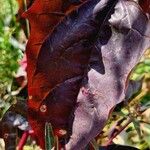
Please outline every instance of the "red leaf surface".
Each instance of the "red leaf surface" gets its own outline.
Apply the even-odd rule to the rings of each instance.
[[[46,36],[52,32],[54,28],[62,19],[67,14],[74,9],[78,7],[77,3],[76,2],[78,1],[64,0],[35,0],[31,6],[23,15],[25,17],[29,19],[31,33],[29,38],[28,41],[26,49],[27,59],[27,63],[28,67],[27,68],[28,84],[28,88],[29,98],[33,98],[35,99],[30,99],[28,103],[29,107],[34,107],[43,101],[42,100],[41,98],[39,103],[38,99],[38,95],[36,95],[36,97],[31,96],[36,92],[39,94],[41,91],[38,90],[38,88],[34,89],[33,84],[33,80],[34,76],[33,76],[37,59],[38,54],[42,44]],[[37,129],[32,126],[32,119],[34,119],[30,115],[30,110],[29,113],[29,120],[32,127],[36,130]],[[20,7],[20,12],[22,12],[23,3],[20,3],[21,9]],[[84,0],[79,2],[79,4],[84,1]],[[42,82],[39,78],[39,83]],[[38,130],[40,130],[40,123],[39,126]],[[42,142],[41,146],[43,144],[43,140]],[[37,116],[37,114],[34,115]]]
[[[148,0],[139,0],[139,4],[143,10],[145,12],[150,14],[150,1]]]
[[[81,81],[85,73],[88,63],[89,58],[93,43],[95,38],[94,37],[97,33],[99,28],[98,23],[92,16],[93,9],[99,0],[95,0],[83,6],[78,10],[73,12],[60,23],[57,27],[52,34],[50,34],[43,44],[38,56],[36,72],[35,72],[34,76],[32,92],[33,97],[37,96],[35,99],[33,98],[32,103],[36,104],[28,107],[32,108],[31,109],[29,114],[31,117],[31,122],[33,127],[40,138],[41,143],[45,141],[41,136],[43,133],[44,125],[46,121],[50,121],[54,128],[62,128],[68,130],[69,118],[73,108],[74,108],[78,92],[79,92]],[[32,109],[39,110],[43,106],[47,106],[47,110],[45,113],[36,111],[34,114]],[[47,68],[44,68],[46,64]],[[34,117],[37,116],[37,118]]]
[[[32,81],[33,73],[35,70],[35,65],[39,50],[43,41],[48,34],[52,32],[52,31],[56,25],[65,15],[70,9],[72,9],[71,4],[66,6],[67,0],[64,6],[63,0],[35,0],[34,2],[25,13],[23,13],[24,18],[25,17],[29,19],[31,32],[27,45],[26,49],[28,65],[27,71],[28,73],[28,83],[29,87],[32,86]]]

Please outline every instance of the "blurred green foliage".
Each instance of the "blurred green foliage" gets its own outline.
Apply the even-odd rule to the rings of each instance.
[[[16,0],[0,0],[0,7],[1,5],[0,12],[0,16],[2,17],[6,17],[10,16],[15,17],[13,16],[17,14],[18,6]]]
[[[5,81],[7,83],[11,81],[13,76],[14,72],[16,72],[18,67],[18,61],[21,55],[21,51],[13,45],[12,40],[14,38],[18,40],[19,38],[19,34],[20,28],[19,23],[17,23],[15,15],[16,14],[17,4],[15,0],[11,0],[3,1],[5,0],[0,0],[0,7],[1,5],[0,12],[0,75],[1,83],[2,81],[4,85]]]
[[[12,88],[12,82],[15,74],[17,70],[19,65],[18,63],[21,57],[22,57],[22,53],[20,49],[18,48],[16,40],[17,41],[19,41],[20,29],[21,31],[19,23],[16,20],[16,15],[18,7],[16,0],[0,0],[0,117],[1,117],[3,113],[7,110],[10,105],[14,100],[14,98],[11,94]]]

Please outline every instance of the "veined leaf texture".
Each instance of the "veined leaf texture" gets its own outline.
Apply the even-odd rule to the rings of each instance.
[[[28,114],[30,123],[35,133],[39,140],[39,144],[44,148],[44,128],[46,122],[50,122],[55,130],[62,129],[67,131],[67,137],[68,141],[66,145],[66,150],[77,150],[84,149],[87,144],[102,130],[108,118],[110,112],[116,104],[124,100],[126,89],[128,82],[128,76],[135,65],[136,65],[146,49],[150,48],[150,26],[147,7],[142,3],[138,3],[132,0],[89,0],[85,1],[71,0],[35,0],[23,15],[29,19],[31,31],[26,50],[28,66],[27,70],[28,78],[28,90],[29,94],[28,107]],[[144,2],[149,5],[148,0]]]

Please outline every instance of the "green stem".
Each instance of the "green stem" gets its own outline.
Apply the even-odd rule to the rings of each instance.
[[[26,23],[27,33],[27,37],[31,36],[30,35],[30,29],[29,22],[26,18]],[[24,1],[24,10],[27,11],[27,4],[26,0],[22,0]]]
[[[51,128],[50,130],[50,125],[51,124],[47,123],[45,125],[45,149],[47,150],[51,150],[52,148],[51,137],[50,132]]]
[[[14,12],[13,11],[13,7],[12,0],[9,0],[9,3],[12,16],[13,16]]]
[[[106,144],[107,147],[108,145],[112,144],[113,139],[117,137],[117,135],[118,135],[132,122],[132,120],[133,119],[129,118],[125,125],[118,130],[109,140]]]

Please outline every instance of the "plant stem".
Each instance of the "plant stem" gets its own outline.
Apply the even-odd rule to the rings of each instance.
[[[31,36],[30,35],[30,31],[29,22],[26,18],[26,23],[27,33],[27,37]],[[24,1],[24,10],[27,11],[27,4],[26,0],[22,0]]]
[[[113,139],[117,137],[115,136],[117,136],[129,125],[132,121],[131,117],[130,119],[129,117],[125,125],[118,130],[109,140],[105,145],[106,146],[110,145],[111,144],[112,144]]]
[[[26,142],[29,135],[29,131],[25,131],[22,136],[17,147],[18,150],[23,150],[23,148]]]
[[[52,139],[54,138],[51,124],[47,122],[45,124],[45,149],[47,150],[51,150],[53,147],[53,140]]]

